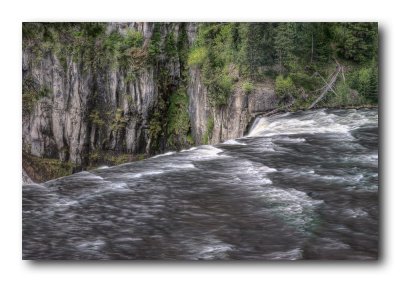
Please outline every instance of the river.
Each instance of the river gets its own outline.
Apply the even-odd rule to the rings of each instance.
[[[378,109],[344,110],[320,109],[311,111],[281,114],[256,120],[247,136],[216,145],[205,145],[178,152],[171,152],[142,161],[78,173],[41,184],[23,185],[23,259],[141,259],[204,260],[271,260],[334,259],[364,260],[377,259],[379,243]]]

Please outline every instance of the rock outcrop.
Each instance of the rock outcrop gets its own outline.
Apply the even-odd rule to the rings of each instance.
[[[22,183],[25,184],[33,184],[34,182],[26,172],[23,168],[22,171]]]
[[[105,67],[100,70],[84,70],[82,61],[67,57],[66,69],[62,66],[58,57],[53,52],[48,52],[42,57],[36,57],[28,48],[23,50],[23,79],[33,78],[37,85],[48,90],[48,97],[40,98],[34,105],[30,114],[23,117],[23,144],[25,149],[35,156],[56,157],[64,161],[70,161],[78,166],[84,165],[90,152],[96,150],[107,150],[136,153],[140,152],[149,153],[149,144],[151,140],[148,131],[150,119],[160,97],[166,89],[160,89],[160,71],[167,71],[166,78],[161,82],[166,84],[180,79],[179,61],[175,57],[169,58],[162,58],[158,62],[161,66],[146,65],[137,72],[132,80],[127,79],[128,74],[122,69],[117,67]],[[144,38],[143,46],[147,45],[152,35],[153,23],[134,24],[110,23],[107,27],[108,32],[117,31],[124,34],[128,28],[142,33]],[[160,31],[164,37],[171,31],[176,38],[179,31],[178,24],[163,24]]]
[[[89,164],[92,152],[119,152],[137,154],[155,154],[168,149],[167,134],[169,96],[179,88],[184,88],[189,100],[187,112],[190,120],[189,130],[193,140],[191,145],[198,145],[206,142],[215,143],[242,136],[253,113],[269,110],[276,106],[272,82],[256,85],[252,92],[246,94],[238,87],[233,92],[227,105],[216,109],[209,106],[207,95],[207,89],[202,82],[201,73],[197,67],[187,67],[185,59],[168,49],[190,48],[196,37],[196,23],[145,23],[108,23],[105,32],[109,34],[117,32],[123,36],[132,31],[140,33],[144,39],[139,48],[133,50],[137,66],[135,70],[134,76],[121,66],[85,64],[82,58],[67,54],[62,59],[57,52],[49,50],[38,55],[29,45],[23,47],[22,71],[24,81],[30,81],[42,95],[36,99],[31,108],[23,113],[23,147],[26,152],[36,156],[54,158],[73,163],[78,168],[84,168]],[[149,64],[150,44],[158,35],[160,50]],[[207,133],[211,117],[213,121],[210,139],[203,139]],[[142,65],[141,58],[147,62]]]

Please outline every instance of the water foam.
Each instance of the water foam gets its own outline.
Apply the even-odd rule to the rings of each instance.
[[[98,239],[99,240],[89,241],[82,242],[76,246],[78,249],[87,250],[98,250],[102,248],[105,244],[105,241]]]
[[[165,172],[166,171],[160,170],[151,170],[153,171],[148,171],[137,173],[126,173],[122,175],[122,177],[131,178],[140,178],[144,176],[149,176],[161,174]]]
[[[223,144],[236,145],[247,145],[244,143],[238,142],[237,140],[231,139],[232,140],[228,140],[224,142],[223,143]]]
[[[195,168],[194,164],[190,163],[169,163],[165,165],[164,164],[163,168],[169,168],[174,170],[176,169],[180,170],[181,169],[195,169]]]
[[[300,134],[305,134],[328,133],[349,133],[350,127],[346,125],[343,125],[331,122],[323,126],[315,121],[311,120],[289,119],[291,120],[280,120],[270,123],[266,122],[260,122],[260,126],[254,129],[254,131],[250,132],[249,136],[273,136],[283,134],[287,135]]]
[[[353,218],[364,217],[368,215],[368,212],[365,211],[361,208],[357,208],[353,209],[346,209],[343,214],[348,217]]]
[[[182,241],[183,245],[190,250],[191,255],[188,256],[188,258],[193,259],[214,260],[212,259],[224,259],[228,258],[229,252],[234,251],[234,246],[219,239],[212,235],[202,237],[201,239],[191,239]]]
[[[265,212],[276,214],[289,224],[294,226],[297,230],[305,232],[308,228],[313,220],[314,209],[325,202],[322,200],[317,200],[310,197],[304,192],[297,190],[293,188],[283,189],[271,186],[267,187],[267,188],[254,191],[259,197],[263,198],[266,204]]]
[[[303,251],[299,248],[296,248],[291,250],[280,252],[275,252],[268,254],[264,256],[266,259],[273,260],[297,260],[302,258],[303,257],[302,255]]]
[[[171,151],[169,152],[165,152],[167,153],[157,155],[152,157],[152,159],[162,157],[172,155],[177,153],[175,151]]]
[[[64,207],[73,206],[79,203],[79,202],[75,200],[71,200],[61,199],[59,201],[54,203],[54,206],[60,207]]]
[[[246,160],[241,162],[237,166],[242,168],[233,172],[237,181],[249,185],[267,185],[272,184],[272,180],[267,177],[268,174],[278,171],[275,168],[271,168],[267,166]]]
[[[97,168],[95,168],[101,170],[102,169],[106,169],[110,167],[108,166],[101,166]]]
[[[306,139],[304,138],[291,138],[286,136],[282,136],[282,137],[277,138],[273,141],[278,140],[276,141],[281,141],[291,143],[302,143],[306,141]]]
[[[254,124],[248,136],[272,136],[280,134],[290,135],[291,134],[299,134],[334,133],[347,134],[349,138],[351,138],[350,131],[359,127],[370,124],[375,125],[377,117],[369,117],[362,113],[356,112],[348,116],[342,116],[331,113],[326,113],[325,110],[318,110],[307,114],[299,118],[290,117],[295,114],[280,115],[269,117],[264,117],[257,120]]]
[[[133,173],[125,173],[121,175],[122,178],[133,179],[134,179],[151,176],[159,175],[172,172],[184,170],[189,170],[196,169],[196,168],[193,163],[187,162],[180,163],[176,162],[169,162],[171,163],[161,164],[154,164],[154,168],[158,168],[156,169]]]
[[[201,146],[193,148],[195,149],[190,149],[185,152],[187,154],[186,157],[191,160],[208,160],[218,158],[229,158],[229,156],[222,154],[220,154],[224,151],[211,145],[203,145]]]

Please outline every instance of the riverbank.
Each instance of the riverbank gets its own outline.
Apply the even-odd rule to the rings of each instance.
[[[27,153],[23,151],[22,156],[23,182],[25,183],[31,181],[38,183],[44,182],[53,179],[69,175],[73,173],[73,165],[69,162],[62,162],[58,159],[44,158],[37,157]]]
[[[131,154],[117,154],[109,153],[103,154],[97,153],[96,155],[92,154],[88,157],[91,157],[91,162],[89,166],[84,168],[77,168],[70,162],[63,162],[57,159],[51,158],[43,158],[31,155],[23,151],[22,154],[23,183],[28,183],[32,181],[36,183],[40,183],[72,174],[84,170],[91,170],[101,166],[112,166],[119,165],[124,163],[142,160],[148,158],[148,155],[139,154],[135,155]]]

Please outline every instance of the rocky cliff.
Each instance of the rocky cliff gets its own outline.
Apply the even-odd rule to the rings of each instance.
[[[215,143],[242,136],[253,113],[273,109],[276,105],[272,82],[258,83],[250,92],[243,90],[238,82],[225,104],[217,107],[211,105],[199,66],[187,64],[187,53],[196,41],[197,23],[119,23],[97,24],[27,24],[23,26],[22,76],[23,80],[23,150],[35,156],[58,159],[64,162],[71,162],[78,170],[100,161],[105,154],[149,155],[206,143]]]

